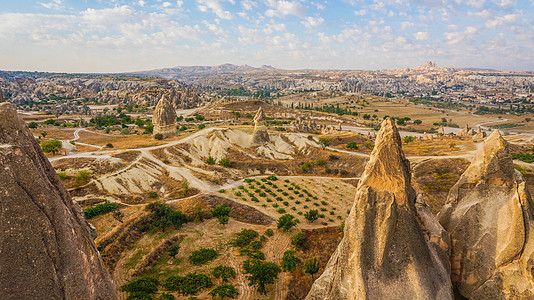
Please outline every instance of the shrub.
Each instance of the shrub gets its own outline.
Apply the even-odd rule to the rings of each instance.
[[[290,230],[292,227],[296,226],[297,223],[294,216],[290,214],[285,214],[279,218],[277,224],[277,228],[286,231]]]
[[[417,125],[422,124],[422,121],[418,119],[414,120],[413,123]]]
[[[299,259],[294,255],[296,251],[290,250],[288,250],[284,252],[281,264],[282,268],[286,271],[292,272],[292,271],[296,270],[299,263],[300,263],[300,259]]]
[[[57,173],[58,177],[62,180],[64,180],[68,178],[68,175],[64,172],[61,172]]]
[[[159,133],[158,133],[154,135],[154,139],[159,140],[163,140],[164,138],[163,134]]]
[[[215,164],[215,159],[211,156],[209,156],[206,161],[206,162],[208,165],[212,165]]]
[[[108,148],[114,148],[113,144],[111,143],[107,143],[106,146]]]
[[[120,290],[124,292],[135,293],[155,294],[158,290],[159,281],[155,278],[146,276],[147,277],[142,277],[131,281],[121,286]]]
[[[370,141],[365,141],[364,144],[365,147],[369,149],[373,149],[374,148],[374,144]]]
[[[279,180],[278,179],[275,175],[271,175],[265,178],[268,180],[273,181]]]
[[[303,232],[299,232],[293,236],[290,243],[298,249],[302,248],[305,244],[307,239]]]
[[[174,257],[178,254],[180,247],[178,244],[174,244],[170,246],[167,250],[167,251],[169,255],[169,256]]]
[[[356,142],[350,142],[346,144],[346,148],[348,149],[352,149],[357,150],[359,149],[359,147]]]
[[[87,182],[91,174],[89,171],[84,170],[80,170],[76,176],[75,179],[75,183],[79,184]]]
[[[219,161],[219,165],[223,166],[224,167],[230,167],[232,163],[229,159],[225,158],[220,160]]]
[[[88,208],[83,211],[86,219],[90,219],[99,215],[105,214],[113,211],[117,209],[117,205],[114,203],[108,202],[104,202],[106,203],[101,203],[93,207]]]
[[[407,144],[415,140],[415,137],[413,136],[405,136],[404,138],[404,142]]]
[[[269,230],[268,228],[265,232],[265,236],[266,235],[270,237],[274,235],[274,231],[273,230],[269,228]]]
[[[213,284],[211,280],[208,276],[204,274],[189,273],[184,276],[169,276],[163,283],[164,288],[170,291],[175,291],[179,292],[184,296],[197,294],[201,289],[205,288],[209,288],[213,286]]]
[[[318,159],[316,162],[317,165],[321,166],[326,164],[326,161],[323,159]]]
[[[216,287],[208,294],[215,298],[217,296],[223,299],[226,297],[234,299],[235,298],[239,295],[239,293],[235,287],[231,284],[221,284]]]
[[[162,293],[158,298],[158,300],[175,300],[175,298],[172,294],[166,293]]]
[[[199,248],[201,249],[192,252],[189,258],[189,260],[192,264],[197,265],[201,265],[206,263],[214,259],[215,259],[218,254],[216,250],[211,248]]]
[[[199,130],[201,130],[205,128],[207,126],[203,124],[199,124],[198,127]]]
[[[312,277],[313,282],[314,280],[314,274],[316,274],[319,270],[319,263],[316,258],[312,258],[314,259],[308,259],[304,264],[304,272],[311,275]]]
[[[243,229],[238,234],[237,232],[236,237],[232,243],[233,246],[238,247],[244,247],[250,244],[252,240],[259,236],[258,232],[252,229]]]
[[[234,268],[227,266],[219,265],[212,270],[212,275],[216,278],[221,278],[223,282],[228,282],[229,277],[230,278],[234,278],[236,277],[236,273],[234,269]]]
[[[28,125],[29,128],[34,129],[38,127],[38,124],[35,122],[30,122]]]
[[[219,193],[224,193],[227,191],[225,189],[221,189],[220,188]]]
[[[301,165],[300,168],[302,172],[308,172],[310,170],[311,166],[311,164],[307,163],[305,163]]]
[[[286,213],[286,210],[284,208],[280,208],[276,211],[281,214]]]
[[[262,248],[263,244],[262,241],[258,240],[257,240],[250,242],[250,248],[254,250],[258,250]]]
[[[146,207],[147,210],[151,211],[152,214],[146,217],[142,218],[138,226],[141,231],[144,231],[156,228],[162,229],[164,231],[166,227],[173,225],[173,226],[178,227],[187,222],[188,222],[188,218],[183,214],[179,211],[176,211],[171,207],[159,201],[154,201],[156,202],[149,203]]]
[[[148,193],[147,191],[147,196],[150,198],[154,199],[158,197],[158,196],[157,192],[153,191],[149,191]]]

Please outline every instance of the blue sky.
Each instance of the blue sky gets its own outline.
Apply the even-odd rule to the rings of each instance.
[[[185,65],[249,64],[253,66],[270,65],[280,68],[391,69],[421,65],[430,60],[437,62],[438,66],[491,68],[503,70],[534,70],[534,0],[338,0],[177,0],[15,0],[0,0],[0,70],[31,70],[62,72],[113,72],[134,71]]]

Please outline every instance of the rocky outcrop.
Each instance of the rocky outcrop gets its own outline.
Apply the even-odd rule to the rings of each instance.
[[[0,103],[3,102],[5,102],[5,98],[4,98],[2,93],[0,90]]]
[[[438,129],[437,134],[438,132],[438,136],[444,136],[445,134],[445,133],[443,125],[441,125]]]
[[[29,130],[10,103],[0,103],[0,233],[0,293],[2,299],[117,299],[115,288],[95,246],[88,224],[82,214],[81,209],[71,198]]]
[[[177,117],[175,109],[170,101],[169,96],[165,94],[161,98],[156,107],[153,114],[152,123],[154,126],[153,131],[153,135],[161,134],[165,137],[176,134],[177,132],[175,125],[176,119]]]
[[[507,144],[498,131],[494,131],[484,142],[483,147],[476,155],[471,164],[450,191],[447,202],[438,215],[441,224],[450,233],[452,246],[451,256],[452,280],[457,290],[462,296],[472,299],[534,299],[533,267],[534,263],[534,229],[532,200],[523,177],[514,167]]]
[[[470,125],[466,124],[464,128],[456,134],[457,136],[462,137],[472,137],[475,133],[473,129],[468,126]]]
[[[252,144],[257,145],[261,145],[265,143],[269,142],[269,136],[266,127],[266,116],[261,107],[260,107],[257,112],[253,120],[255,124],[254,131],[252,139]]]
[[[477,128],[477,129],[476,133],[473,135],[473,139],[482,139],[486,137],[486,132],[483,131],[479,125]]]
[[[447,253],[449,240],[448,235],[441,226],[420,197],[416,200],[416,193],[412,187],[409,162],[405,157],[401,147],[401,139],[393,121],[389,117],[383,122],[369,161],[358,185],[355,202],[350,214],[345,222],[344,237],[329,262],[323,274],[313,285],[306,299],[312,300],[331,299],[452,299],[452,285],[450,279],[450,270]]]

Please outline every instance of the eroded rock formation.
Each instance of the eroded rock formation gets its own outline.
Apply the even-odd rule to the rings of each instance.
[[[534,299],[533,267],[534,263],[534,229],[532,200],[523,177],[514,167],[507,144],[498,131],[494,131],[484,142],[483,147],[477,154],[468,168],[449,192],[447,202],[438,215],[440,222],[451,235],[452,250],[451,257],[452,281],[459,293],[465,297],[472,299]]]
[[[253,136],[252,141],[252,143],[258,145],[263,144],[269,142],[269,136],[266,127],[266,116],[261,107],[260,107],[257,112],[253,120],[255,124]]]
[[[2,299],[117,299],[115,288],[96,248],[87,222],[81,213],[81,209],[71,198],[29,130],[10,103],[0,103],[0,265],[0,294]]]
[[[154,126],[153,131],[153,135],[160,134],[166,137],[177,133],[175,125],[176,119],[177,117],[176,112],[167,94],[165,94],[161,98],[156,107],[153,114],[152,123]]]
[[[450,268],[447,256],[449,237],[420,197],[416,202],[416,194],[410,182],[411,178],[409,163],[402,152],[400,136],[393,121],[388,117],[384,122],[376,140],[375,146],[358,186],[354,205],[349,216],[345,222],[344,237],[321,276],[313,285],[307,297],[308,300],[324,299],[452,299],[452,285],[450,279]]]

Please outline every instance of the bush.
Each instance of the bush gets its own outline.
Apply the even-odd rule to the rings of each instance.
[[[158,290],[159,281],[155,278],[146,276],[147,277],[142,277],[131,281],[121,286],[120,290],[124,292],[135,293],[155,294]]]
[[[232,163],[229,159],[225,158],[220,160],[219,161],[219,165],[223,166],[224,167],[230,167]]]
[[[68,178],[68,175],[64,172],[61,172],[57,173],[58,177],[62,180],[64,180]]]
[[[84,170],[80,170],[75,178],[75,183],[79,184],[87,182],[91,174],[89,171]]]
[[[254,239],[259,236],[258,232],[252,229],[242,229],[241,232],[237,233],[235,239],[232,243],[233,246],[238,247],[244,247],[250,244],[250,242]]]
[[[158,300],[175,300],[175,298],[172,294],[166,293],[162,293],[158,298]]]
[[[311,166],[311,164],[307,163],[305,163],[301,165],[300,168],[302,172],[308,172],[310,170]]]
[[[224,203],[224,204],[216,206],[211,212],[213,217],[217,218],[220,224],[227,224],[228,222],[229,216],[231,209],[231,207],[226,203]]]
[[[158,198],[158,196],[157,192],[153,191],[149,191],[148,193],[147,191],[147,196],[152,199]]]
[[[213,289],[209,294],[213,297],[219,296],[222,300],[226,297],[234,299],[235,298],[239,295],[239,293],[235,287],[233,285],[229,284],[222,284]]]
[[[164,138],[163,134],[159,133],[154,135],[154,139],[159,140],[163,140]]]
[[[346,148],[348,149],[352,149],[357,150],[359,149],[359,147],[356,142],[350,142],[346,144]]]
[[[316,162],[317,165],[321,166],[326,164],[326,161],[323,159],[318,159]]]
[[[174,257],[178,254],[180,247],[178,244],[174,244],[172,245],[167,249],[169,256]]]
[[[108,148],[114,148],[113,144],[109,143],[107,143],[106,146]]]
[[[291,272],[296,270],[299,263],[300,263],[300,259],[295,256],[295,251],[291,250],[288,250],[284,252],[281,264],[282,268],[286,271],[287,271]]]
[[[165,280],[163,284],[164,288],[170,291],[175,291],[179,292],[184,296],[197,294],[201,289],[205,288],[209,288],[213,286],[213,284],[211,280],[208,276],[204,274],[189,273],[184,276],[170,276]]]
[[[54,155],[58,153],[61,149],[62,148],[62,144],[61,141],[54,139],[55,140],[45,141],[41,142],[41,148],[43,152],[47,153],[51,153]]]
[[[422,121],[418,119],[417,119],[412,122],[417,125],[423,124],[422,123]]]
[[[93,207],[88,208],[84,210],[84,215],[86,219],[90,219],[99,215],[105,214],[115,210],[117,209],[117,205],[114,203],[109,202],[105,202],[97,205]]]
[[[208,165],[212,165],[215,164],[215,159],[211,156],[209,156],[206,161],[206,162]]]
[[[292,227],[296,226],[297,223],[294,216],[290,214],[285,214],[278,219],[277,228],[286,231],[290,230]]]
[[[269,230],[268,228],[265,232],[265,236],[266,235],[270,237],[274,235],[274,234],[273,230],[269,228]]]
[[[207,126],[203,124],[199,124],[198,127],[199,130],[201,130],[205,128]]]
[[[189,260],[192,264],[197,265],[201,265],[206,263],[214,259],[215,259],[218,254],[216,250],[211,248],[199,248],[201,249],[192,252],[189,258]]]
[[[284,208],[280,208],[276,211],[281,214],[286,213],[286,210]]]
[[[278,179],[275,175],[271,175],[265,178],[268,180],[273,181],[279,180]]]
[[[228,282],[229,277],[230,278],[234,278],[236,277],[236,273],[234,269],[234,268],[227,266],[219,265],[212,270],[212,275],[216,278],[221,278],[223,282]]]
[[[404,142],[407,144],[415,140],[415,137],[413,136],[405,136],[404,138]]]
[[[305,244],[307,239],[303,232],[299,232],[292,237],[291,242],[292,245],[296,247],[294,248],[301,249]]]
[[[34,129],[38,127],[38,124],[35,122],[30,122],[28,125],[29,128]]]
[[[373,143],[369,141],[365,141],[364,144],[365,147],[372,150],[374,148],[374,144]]]
[[[308,210],[310,211],[306,212],[304,216],[307,221],[311,223],[318,219],[318,210]]]
[[[178,227],[187,222],[189,218],[179,211],[176,211],[171,207],[159,201],[155,201],[146,205],[146,209],[152,212],[152,214],[146,217],[142,218],[138,225],[139,229],[143,231],[149,230],[154,228],[158,228],[164,231],[166,227],[173,225],[172,226]]]

